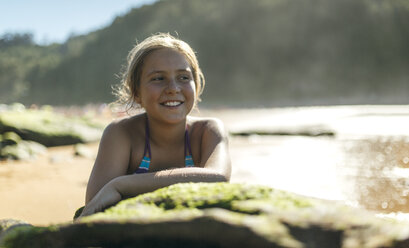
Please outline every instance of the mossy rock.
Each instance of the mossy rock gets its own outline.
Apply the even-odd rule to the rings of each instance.
[[[39,155],[46,153],[47,151],[46,147],[37,142],[21,140],[17,143],[18,144],[8,145],[4,147],[0,147],[0,159],[6,159],[23,160],[35,158],[38,154]]]
[[[263,186],[221,183],[189,183],[175,185],[125,200],[103,212],[82,218],[71,224],[64,224],[46,227],[20,227],[16,228],[0,240],[0,246],[9,247],[166,247],[316,247],[322,248],[351,247],[409,247],[409,224],[378,218],[368,212],[325,201],[308,198]]]
[[[23,110],[11,111],[12,110],[0,112],[0,133],[10,132],[9,131],[17,133],[22,139],[35,141],[46,146],[50,146],[67,145],[79,143],[85,143],[99,140],[102,134],[103,126],[83,118],[69,118],[63,115],[45,109],[37,110]]]
[[[19,143],[22,140],[20,136],[17,134],[13,132],[7,132],[1,135],[0,136],[0,148],[3,147],[10,145],[15,145]]]
[[[331,127],[324,125],[298,125],[294,127],[292,126],[269,126],[265,125],[264,127],[252,127],[236,128],[230,131],[230,135],[235,136],[248,136],[257,135],[262,136],[275,135],[279,136],[281,135],[286,136],[290,135],[299,136],[309,136],[313,137],[322,136],[335,136],[336,132]]]
[[[2,237],[6,236],[10,231],[17,227],[27,226],[31,226],[31,225],[24,221],[12,219],[0,219],[0,240],[2,240]]]
[[[26,141],[22,140],[20,136],[13,132],[7,132],[0,136],[0,159],[10,159],[21,160],[34,158],[38,155],[46,153],[47,151],[46,147],[36,142],[32,141]]]

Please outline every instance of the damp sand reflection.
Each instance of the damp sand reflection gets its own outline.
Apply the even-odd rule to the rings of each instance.
[[[409,139],[404,137],[396,137],[392,138],[384,137],[355,141],[348,141],[343,144],[342,148],[343,156],[339,166],[342,166],[340,175],[346,184],[352,187],[346,191],[351,193],[351,200],[355,200],[360,205],[370,210],[374,210],[387,213],[392,212],[409,212]]]

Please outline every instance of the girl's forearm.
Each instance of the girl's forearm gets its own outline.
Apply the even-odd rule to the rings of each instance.
[[[123,198],[132,197],[141,194],[153,191],[157,189],[178,183],[193,182],[225,182],[229,180],[225,176],[213,170],[204,168],[199,168],[187,168],[173,169],[155,172],[140,174],[127,175],[115,178],[112,182],[117,191],[121,194]]]

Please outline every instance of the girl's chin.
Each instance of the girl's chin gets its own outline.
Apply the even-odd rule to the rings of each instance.
[[[187,115],[185,114],[177,114],[173,115],[169,114],[163,114],[165,115],[157,116],[151,116],[151,118],[155,119],[161,122],[171,124],[178,124],[186,121]]]
[[[185,122],[186,120],[186,115],[182,115],[184,116],[173,116],[165,117],[164,120],[169,123],[173,124],[177,124],[181,122]]]

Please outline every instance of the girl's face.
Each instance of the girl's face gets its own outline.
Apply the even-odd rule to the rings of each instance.
[[[146,111],[150,119],[160,120],[170,123],[177,123],[185,120],[186,116],[191,112],[196,100],[196,90],[191,67],[184,55],[177,51],[167,48],[163,48],[154,51],[145,58],[141,73],[140,83],[136,100]]]

